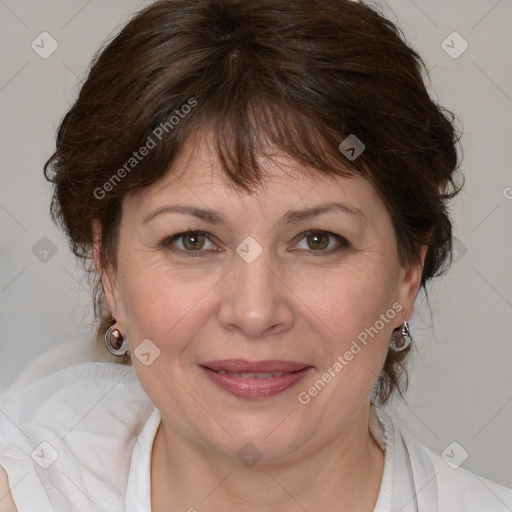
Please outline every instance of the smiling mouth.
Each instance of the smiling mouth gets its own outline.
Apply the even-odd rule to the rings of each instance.
[[[241,398],[267,398],[278,394],[292,387],[307,374],[315,368],[309,365],[287,361],[267,360],[269,361],[251,362],[239,359],[237,360],[227,360],[210,362],[198,365],[202,371],[209,380],[219,388]]]
[[[254,372],[250,373],[246,373],[232,372],[223,370],[219,370],[215,373],[222,374],[226,374],[245,379],[255,378],[258,379],[266,379],[274,377],[280,377],[288,373],[297,373],[295,372],[275,372],[267,373],[269,372],[256,373]],[[216,370],[211,370],[214,371]]]

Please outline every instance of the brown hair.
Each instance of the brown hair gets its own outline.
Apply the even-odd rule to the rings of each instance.
[[[419,55],[406,42],[400,29],[376,10],[362,3],[348,0],[166,0],[155,2],[140,12],[96,55],[76,102],[64,117],[58,131],[56,151],[45,164],[45,177],[55,185],[51,208],[52,218],[66,231],[73,252],[82,259],[92,281],[99,339],[112,322],[99,277],[92,261],[92,221],[99,220],[102,226],[102,259],[104,266],[116,264],[116,239],[123,197],[152,184],[169,172],[185,141],[202,129],[210,128],[222,167],[234,186],[251,192],[263,177],[257,159],[270,146],[281,150],[306,167],[327,175],[362,175],[372,183],[385,202],[393,221],[402,266],[418,260],[421,245],[428,245],[421,284],[444,272],[451,262],[452,236],[447,203],[460,189],[455,178],[459,165],[457,146],[460,137],[454,127],[454,116],[430,99],[421,74],[427,71]],[[406,352],[389,352],[372,399],[384,405],[397,390],[407,389]],[[354,135],[366,145],[362,154],[352,162],[337,148],[348,135]],[[137,152],[148,147],[143,158]]]

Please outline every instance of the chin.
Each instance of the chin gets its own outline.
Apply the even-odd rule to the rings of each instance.
[[[202,438],[210,448],[229,458],[238,458],[247,468],[257,464],[260,468],[264,464],[276,463],[286,458],[287,460],[304,447],[305,441],[305,434],[300,426],[282,420],[287,416],[275,418],[253,416],[237,417],[235,421],[225,424],[227,432],[221,430],[220,435],[213,438],[206,436]]]

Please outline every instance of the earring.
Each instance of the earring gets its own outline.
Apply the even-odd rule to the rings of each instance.
[[[119,329],[115,328],[115,323],[106,331],[105,336],[105,344],[108,351],[112,354],[116,356],[129,355],[130,353],[128,349],[129,347],[128,343],[123,337]]]
[[[401,352],[405,350],[410,346],[412,342],[412,338],[409,331],[409,326],[408,322],[404,319],[402,326],[398,333],[398,330],[393,332],[391,339],[390,347],[393,352]]]

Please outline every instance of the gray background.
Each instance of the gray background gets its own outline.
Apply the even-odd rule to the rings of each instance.
[[[410,363],[410,387],[406,403],[391,408],[423,443],[439,454],[455,440],[469,455],[462,466],[512,488],[512,345],[511,341],[512,315],[512,175],[510,171],[512,110],[511,38],[512,10],[511,0],[415,0],[391,0],[389,16],[401,25],[409,42],[422,54],[431,72],[432,94],[445,106],[457,114],[463,125],[465,190],[454,206],[457,259],[449,274],[429,288],[433,316],[420,295],[411,327],[417,349]],[[18,387],[59,368],[96,357],[90,352],[92,320],[88,288],[64,239],[49,218],[50,185],[43,178],[42,167],[54,148],[55,128],[75,96],[92,57],[100,44],[146,2],[85,0],[50,1],[32,0],[0,0],[0,28],[2,65],[0,79],[2,161],[0,195],[0,390],[10,385],[23,371]],[[59,43],[56,52],[43,60],[30,45],[45,30]],[[456,30],[470,45],[457,59],[447,54],[441,43]],[[448,39],[453,52],[461,48],[460,41]],[[57,253],[40,251],[54,246]],[[455,446],[456,457],[464,452]]]

